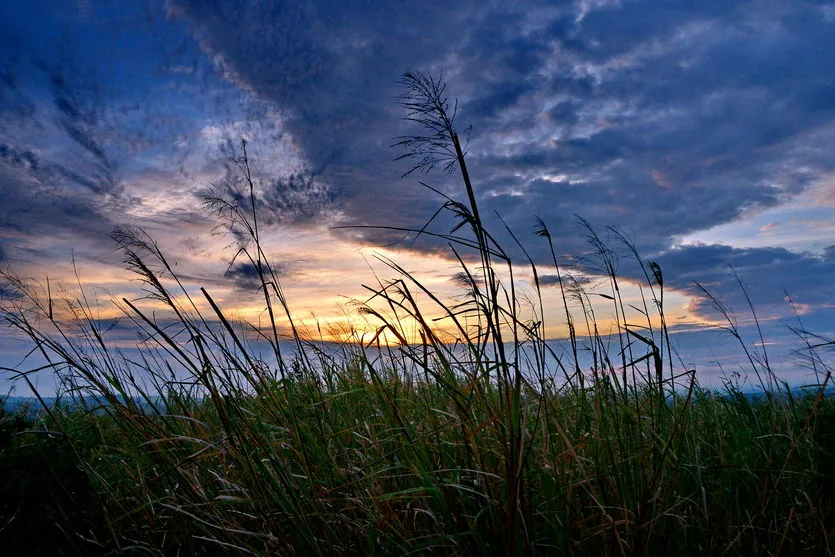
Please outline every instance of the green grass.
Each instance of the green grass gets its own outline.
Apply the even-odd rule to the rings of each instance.
[[[587,227],[616,328],[604,336],[596,316],[601,310],[569,273],[561,272],[547,225],[539,221],[538,235],[552,255],[564,304],[556,318],[568,324],[567,356],[556,358],[545,338],[537,266],[511,232],[515,248],[534,276],[533,292],[520,292],[513,275],[521,269],[483,223],[441,82],[421,74],[406,74],[403,104],[419,132],[398,142],[419,171],[439,166],[459,171],[467,202],[445,197],[442,208],[460,221],[450,233],[418,231],[445,239],[460,265],[461,298],[442,300],[393,261],[385,260],[397,278],[374,285],[361,312],[379,327],[372,343],[345,343],[335,357],[301,334],[262,244],[257,219],[257,197],[244,147],[239,162],[244,196],[230,198],[217,190],[204,201],[241,242],[238,255],[257,270],[269,325],[258,329],[229,320],[208,292],[192,293],[183,285],[159,246],[140,229],[120,229],[113,235],[128,264],[167,312],[150,313],[134,300],[116,301],[145,339],[131,354],[115,348],[86,298],[58,299],[6,274],[17,295],[3,303],[2,318],[30,338],[76,403],[46,410],[35,422],[4,414],[0,469],[4,482],[0,545],[33,554],[268,555],[346,554],[565,555],[823,555],[832,553],[835,403],[824,396],[831,372],[814,344],[806,344],[820,382],[808,396],[794,397],[769,367],[764,349],[741,346],[768,396],[753,404],[730,381],[719,395],[699,387],[695,371],[677,366],[666,325],[663,272],[657,264],[643,261],[621,233],[614,236],[645,270],[641,307],[625,303],[612,249]],[[731,334],[741,339],[734,316],[715,299]],[[386,347],[382,338],[422,341]],[[252,334],[267,351],[253,349]],[[446,332],[435,325],[440,314]]]
[[[173,401],[161,412],[143,413],[121,407],[98,413],[62,409],[44,422],[61,436],[23,435],[3,438],[4,521],[17,514],[2,533],[18,547],[32,547],[50,536],[87,547],[91,554],[118,547],[171,554],[181,547],[188,554],[216,554],[221,548],[234,552],[401,554],[429,550],[446,554],[502,554],[507,548],[508,499],[506,426],[501,423],[499,390],[472,395],[472,385],[462,381],[450,386],[373,375],[364,361],[340,369],[329,389],[313,377],[297,378],[262,397],[239,395],[204,401]],[[523,455],[518,476],[517,549],[520,553],[565,554],[825,554],[833,525],[833,444],[835,405],[830,399],[749,403],[744,397],[720,396],[700,389],[660,407],[651,394],[626,402],[604,381],[584,391],[561,395],[553,392],[529,393],[521,411],[532,419],[523,424]],[[25,431],[33,426],[4,421],[3,427]],[[101,496],[101,502],[90,494],[90,484]],[[104,514],[112,524],[113,534],[105,528]],[[464,395],[461,401],[450,395],[452,389]],[[9,508],[16,499],[24,508]]]

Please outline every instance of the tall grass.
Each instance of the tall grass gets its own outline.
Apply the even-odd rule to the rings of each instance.
[[[381,258],[396,278],[375,283],[360,310],[377,327],[375,335],[340,345],[335,355],[300,331],[261,238],[256,190],[244,144],[238,161],[242,196],[214,190],[203,201],[238,240],[237,255],[255,269],[269,324],[264,328],[232,320],[205,289],[193,293],[184,285],[159,245],[139,228],[119,228],[112,236],[150,298],[167,311],[151,313],[135,300],[115,301],[143,338],[134,352],[118,350],[85,297],[59,299],[7,274],[16,295],[3,305],[3,319],[27,336],[75,402],[73,408],[44,406],[43,425],[67,447],[63,458],[81,469],[95,496],[82,501],[91,518],[79,525],[66,520],[79,493],[57,502],[42,527],[61,532],[69,546],[90,554],[455,554],[690,555],[721,554],[830,554],[833,526],[833,405],[824,395],[831,372],[810,336],[804,336],[820,376],[814,396],[796,398],[774,375],[765,357],[743,346],[770,397],[751,403],[729,382],[721,396],[699,387],[695,372],[675,363],[664,307],[664,276],[658,264],[644,261],[625,236],[612,229],[613,237],[644,269],[641,305],[626,303],[613,249],[587,223],[584,228],[607,291],[596,291],[614,316],[613,331],[601,330],[600,307],[572,274],[561,269],[550,230],[539,220],[536,235],[551,256],[562,306],[556,319],[567,325],[566,352],[557,354],[544,337],[546,318],[537,266],[520,239],[504,227],[513,249],[503,247],[483,220],[443,82],[423,74],[405,74],[403,105],[417,132],[397,141],[416,173],[438,167],[461,177],[463,202],[428,186],[444,199],[440,211],[458,220],[451,232],[436,232],[428,225],[410,232],[443,240],[459,266],[460,298],[444,300],[394,260]],[[3,467],[15,466],[29,441],[17,434],[4,441]],[[25,536],[14,521],[35,519],[19,512],[4,518],[3,536]],[[517,288],[522,263],[533,275],[533,298]],[[728,330],[742,340],[732,313],[712,298],[728,319]],[[59,486],[70,479],[53,474]]]

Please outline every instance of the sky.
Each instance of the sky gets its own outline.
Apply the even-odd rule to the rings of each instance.
[[[192,287],[204,286],[246,318],[257,319],[262,310],[252,292],[251,270],[239,265],[225,273],[234,253],[199,200],[201,192],[230,180],[230,161],[245,138],[260,198],[271,259],[277,263],[293,311],[306,325],[359,323],[354,302],[366,296],[362,286],[390,273],[374,256],[391,257],[445,295],[455,295],[456,264],[443,244],[362,226],[421,227],[443,201],[418,183],[423,180],[449,195],[464,197],[454,174],[402,175],[410,168],[391,144],[411,130],[397,101],[404,71],[425,71],[444,78],[462,130],[471,127],[466,153],[478,200],[490,226],[502,230],[497,214],[521,239],[545,276],[550,255],[545,244],[531,235],[537,216],[549,226],[562,264],[581,262],[590,249],[577,215],[605,237],[610,226],[630,237],[645,259],[659,262],[664,273],[668,307],[684,358],[709,381],[743,368],[738,351],[714,327],[718,316],[696,282],[738,313],[746,335],[753,334],[738,278],[746,285],[782,374],[794,383],[808,378],[789,327],[799,323],[828,339],[835,335],[835,2],[804,0],[735,1],[719,0],[428,1],[416,3],[361,0],[276,2],[268,0],[233,2],[182,0],[128,2],[12,0],[0,8],[0,262],[19,275],[75,288],[75,267],[86,289],[101,299],[104,318],[119,314],[106,300],[139,293],[109,235],[117,225],[139,225],[154,237]],[[17,367],[28,348],[7,331],[0,331],[0,366]],[[555,288],[544,289],[553,339],[564,336]],[[642,278],[642,272],[624,256],[618,271],[625,280]]]

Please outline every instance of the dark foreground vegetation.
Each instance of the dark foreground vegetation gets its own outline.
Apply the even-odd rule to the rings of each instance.
[[[513,250],[506,252],[482,222],[443,84],[429,76],[408,74],[403,104],[420,132],[399,142],[417,170],[459,170],[466,202],[444,196],[443,210],[459,223],[450,233],[421,229],[421,234],[445,240],[460,265],[461,298],[442,300],[394,261],[385,260],[398,278],[376,284],[360,309],[378,333],[330,354],[299,331],[258,234],[258,192],[242,149],[238,188],[213,191],[204,200],[240,241],[238,256],[256,270],[268,325],[256,327],[230,320],[207,291],[191,292],[181,283],[159,246],[139,229],[120,229],[113,237],[157,306],[153,313],[132,300],[115,301],[143,338],[132,352],[116,348],[85,298],[57,299],[7,274],[9,296],[1,313],[7,324],[28,336],[48,367],[61,377],[70,404],[47,405],[36,419],[6,414],[0,420],[0,548],[21,554],[254,555],[364,554],[557,555],[829,555],[835,524],[835,402],[824,396],[832,374],[823,352],[829,342],[798,330],[798,338],[818,381],[800,396],[781,383],[770,368],[763,341],[753,348],[740,343],[763,397],[751,403],[730,380],[720,394],[700,388],[694,371],[680,366],[671,347],[664,310],[664,277],[659,265],[643,260],[619,231],[609,231],[644,272],[640,305],[625,303],[612,249],[587,227],[605,311],[558,261],[546,224],[539,223],[537,234],[552,256],[564,307],[556,318],[569,328],[564,352],[555,354],[543,338],[544,321],[537,267],[509,230]],[[713,300],[730,334],[742,340],[735,316],[717,300]],[[529,290],[522,293],[513,277],[523,262],[535,278]],[[614,317],[611,331],[601,331],[600,310]],[[29,370],[16,370],[23,384]]]
[[[763,401],[752,405],[743,397],[716,397],[700,390],[662,407],[646,392],[627,402],[606,382],[572,395],[532,395],[520,412],[538,416],[523,423],[522,457],[516,475],[518,502],[509,502],[507,427],[501,423],[501,396],[495,388],[471,396],[467,382],[441,386],[378,376],[358,362],[334,375],[332,389],[310,379],[252,397],[227,397],[198,404],[187,400],[170,401],[169,413],[149,414],[128,405],[102,413],[60,411],[33,424],[4,417],[0,462],[2,545],[20,555],[131,554],[400,554],[429,551],[438,554],[504,554],[512,543],[519,553],[595,555],[829,554],[835,513],[835,407],[830,400]],[[517,533],[511,532],[508,505],[515,505]]]

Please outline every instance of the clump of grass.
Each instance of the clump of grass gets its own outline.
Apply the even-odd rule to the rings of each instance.
[[[797,398],[782,387],[765,359],[749,356],[771,396],[751,404],[731,382],[720,396],[699,387],[695,371],[675,365],[664,309],[664,276],[658,264],[643,261],[626,236],[612,229],[613,237],[644,268],[643,306],[631,308],[624,300],[614,251],[588,224],[584,226],[593,254],[614,319],[613,332],[603,332],[589,293],[560,266],[548,225],[538,220],[537,235],[552,256],[569,334],[565,355],[557,354],[546,341],[539,269],[513,231],[505,230],[533,277],[533,303],[516,286],[520,267],[483,221],[443,82],[426,74],[405,74],[403,105],[419,132],[398,141],[415,172],[440,168],[460,175],[465,200],[444,195],[442,208],[458,221],[450,232],[436,232],[428,225],[410,232],[444,239],[461,270],[457,278],[463,294],[456,302],[443,299],[394,261],[383,259],[396,277],[373,285],[361,311],[379,328],[370,340],[342,344],[335,355],[301,334],[262,241],[245,143],[238,161],[242,196],[213,191],[204,201],[234,233],[240,256],[255,269],[269,324],[264,328],[233,322],[205,289],[192,293],[184,286],[158,244],[140,229],[122,227],[113,234],[127,264],[166,312],[149,313],[131,299],[116,302],[142,335],[136,358],[116,349],[86,299],[57,299],[9,276],[17,295],[2,308],[5,321],[29,337],[78,405],[51,409],[43,419],[66,440],[69,458],[94,488],[95,500],[81,502],[103,527],[74,526],[76,543],[90,551],[157,554],[411,554],[574,554],[579,555],[830,554],[833,519],[831,449],[833,404],[824,395],[831,371],[818,357],[819,389],[811,397]],[[266,357],[247,340],[253,334],[270,348]],[[726,311],[732,335],[737,325]]]

